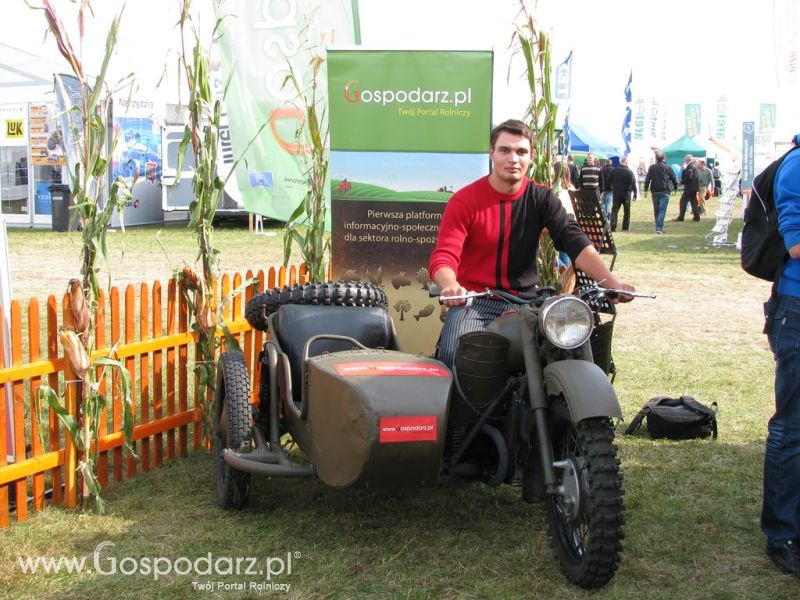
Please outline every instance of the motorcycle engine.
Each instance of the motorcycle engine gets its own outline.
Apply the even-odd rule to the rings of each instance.
[[[448,429],[469,428],[484,414],[493,398],[503,386],[508,378],[508,359],[509,341],[503,336],[491,332],[482,331],[465,334],[460,338],[454,366],[455,391],[452,395],[448,418]],[[504,406],[500,403],[492,416],[499,416]]]

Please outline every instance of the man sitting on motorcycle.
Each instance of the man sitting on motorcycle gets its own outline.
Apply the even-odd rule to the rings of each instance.
[[[447,298],[489,288],[524,294],[534,291],[539,283],[537,260],[538,243],[543,229],[547,229],[556,249],[567,253],[577,268],[609,288],[634,292],[634,287],[621,281],[612,273],[576,222],[568,217],[561,203],[549,187],[537,184],[526,176],[532,157],[532,134],[528,126],[517,120],[508,120],[493,128],[490,140],[491,173],[458,190],[447,203],[440,226],[436,245],[430,259],[429,270],[431,279],[441,290],[441,302],[449,307],[441,335],[437,357],[449,367],[453,365],[459,338],[465,333],[482,330],[508,308],[504,302],[488,298],[473,299],[467,310],[464,299]],[[632,296],[621,294],[616,299],[623,302],[632,301]]]

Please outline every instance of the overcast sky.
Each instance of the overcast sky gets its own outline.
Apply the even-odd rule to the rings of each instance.
[[[776,40],[793,34],[794,48],[798,48],[799,0],[700,0],[539,0],[537,13],[545,31],[552,33],[554,65],[573,51],[573,97],[560,108],[559,125],[568,104],[572,105],[572,120],[613,144],[621,144],[620,128],[624,111],[623,91],[629,72],[633,69],[633,95],[668,107],[669,140],[684,133],[683,103],[702,103],[704,130],[715,117],[717,99],[726,96],[731,127],[740,131],[742,120],[758,120],[759,102],[777,102],[778,134],[800,131],[800,83],[779,89],[776,76]],[[495,49],[494,121],[519,116],[527,103],[519,61],[513,66],[511,83],[506,82],[511,58],[508,47],[519,6],[518,0],[359,0],[362,44],[377,48]],[[111,65],[117,77],[133,71],[143,91],[154,87],[168,62],[175,71],[178,0],[132,0],[127,3],[121,27],[119,49]],[[3,42],[60,61],[52,37],[43,43],[45,24],[43,13],[29,10],[23,0],[3,0],[4,22],[15,25],[4,28]],[[97,68],[110,19],[123,3],[119,0],[94,1],[97,19],[87,25],[88,39],[84,58],[89,68]],[[212,25],[211,0],[195,0],[204,32]],[[68,15],[74,4],[66,0],[53,0],[54,5]],[[295,0],[264,0],[279,4]]]

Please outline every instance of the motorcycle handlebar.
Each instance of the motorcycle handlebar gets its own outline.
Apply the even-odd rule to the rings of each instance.
[[[555,293],[554,288],[544,287],[536,290],[535,295],[528,297],[523,297],[501,290],[486,289],[482,292],[471,292],[461,295],[448,296],[447,299],[461,299],[468,300],[472,298],[491,297],[496,297],[518,305],[541,303],[546,298]],[[645,294],[610,288],[604,288],[599,285],[595,285],[578,288],[579,297],[584,300],[605,296],[609,299],[613,299],[620,295],[625,295],[637,298],[643,298],[656,299],[655,294]],[[443,302],[440,288],[434,284],[429,287],[429,296],[438,298],[439,304]]]
[[[527,297],[512,294],[502,290],[487,289],[482,292],[468,292],[462,295],[447,296],[446,299],[453,299],[457,300],[462,299],[467,300],[475,298],[490,297],[496,297],[517,305],[534,304],[540,303],[547,297],[556,291],[548,286],[543,288],[538,288],[533,296]],[[429,287],[429,297],[436,297],[441,305],[445,298],[441,297],[441,291],[437,285],[433,284]]]

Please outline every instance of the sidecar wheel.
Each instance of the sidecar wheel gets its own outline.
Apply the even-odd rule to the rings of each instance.
[[[562,572],[574,584],[587,589],[599,588],[610,581],[617,569],[621,558],[624,519],[623,514],[624,507],[622,481],[614,438],[614,430],[610,419],[589,419],[576,424],[563,417],[554,423],[553,442],[555,461],[561,461],[564,468],[560,468],[562,492],[548,497],[548,516],[551,547]]]
[[[281,306],[287,304],[331,305],[338,306],[371,307],[386,307],[388,303],[384,290],[379,286],[370,283],[358,282],[328,282],[324,283],[309,283],[272,289],[255,295],[249,300],[245,308],[245,316],[249,324],[254,328],[261,331],[267,331],[269,315],[273,313]]]
[[[243,354],[238,351],[226,351],[219,358],[214,407],[214,432],[213,449],[216,472],[216,500],[220,507],[228,509],[235,508],[242,508],[248,504],[250,488],[250,474],[234,469],[223,459],[223,452],[226,448],[237,450],[251,442],[251,413],[249,377]]]

